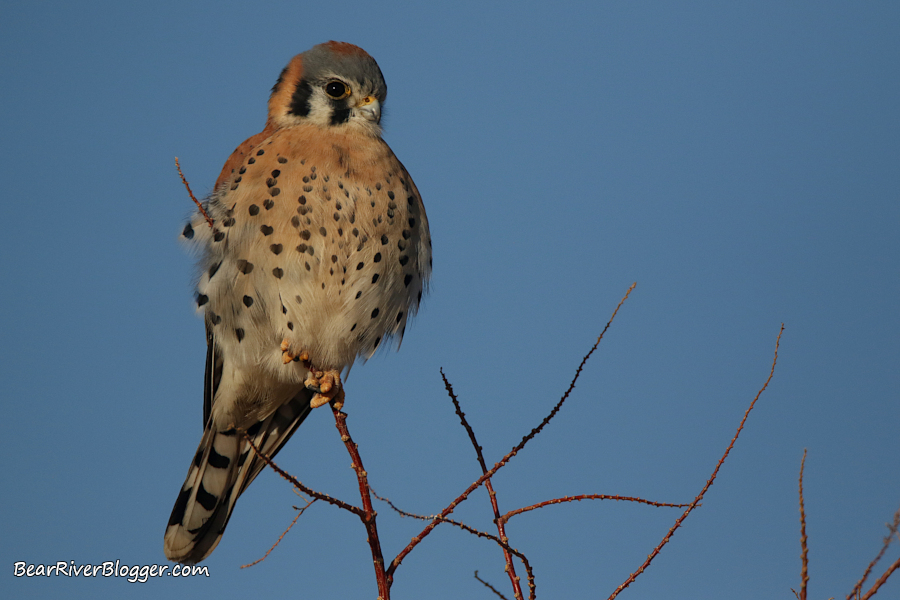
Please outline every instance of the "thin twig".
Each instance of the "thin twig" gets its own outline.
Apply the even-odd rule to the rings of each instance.
[[[695,499],[669,530],[661,542],[651,553],[637,571],[631,574],[610,596],[608,600],[613,600],[618,594],[632,583],[649,565],[671,538],[676,530],[680,527],[689,514],[697,507],[707,491],[712,485],[720,468],[729,454],[743,428],[750,413],[754,407],[756,402],[767,387],[773,376],[777,361],[780,338],[784,330],[784,325],[782,324],[777,338],[774,356],[769,376],[749,406],[735,434],[723,455],[718,462],[712,474],[701,491]]]
[[[307,487],[294,477],[280,468],[266,455],[259,451],[246,431],[241,430],[244,437],[256,455],[262,459],[265,463],[283,478],[291,483],[296,488],[307,495],[311,496],[316,499],[322,500],[338,507],[349,511],[361,517],[364,515],[364,511],[358,507],[349,504],[345,502]]]
[[[205,209],[192,192],[188,182],[185,177],[180,166],[179,160],[176,156],[175,162],[179,175],[192,200],[197,206],[199,210],[206,220],[210,228],[214,228],[214,221],[208,214]]]
[[[504,600],[507,600],[505,596],[496,589],[490,584],[480,578],[478,574],[478,569],[474,573],[474,578],[480,582],[485,586],[490,589],[493,593]]]
[[[499,518],[501,522],[505,523],[512,517],[519,514],[551,505],[591,499],[623,501],[640,503],[657,507],[689,507],[689,503],[678,504],[659,502],[644,499],[637,497],[633,497],[617,495],[597,494],[584,494],[586,495],[566,496],[541,502],[533,505],[516,509],[507,513]]]
[[[636,285],[632,284],[618,305],[595,343],[580,364],[568,389],[560,400],[538,427],[534,428],[530,433],[523,437],[522,441],[517,445],[489,470],[480,477],[444,509],[440,515],[436,518],[405,547],[393,560],[387,570],[387,576],[391,581],[394,572],[411,550],[439,524],[443,518],[452,513],[456,506],[467,499],[470,494],[506,464],[534,437],[545,427],[556,414],[570,394],[587,360],[597,348],[605,333],[609,328],[617,313]]]
[[[806,529],[806,523],[803,490],[803,477],[807,452],[804,448],[799,477],[799,502],[800,512],[801,534],[801,584],[800,591],[798,596],[799,600],[807,600],[807,589],[809,577],[808,574],[808,551]]]
[[[306,502],[308,504],[302,508],[297,509],[297,514],[290,524],[277,540],[266,552],[262,557],[248,564],[242,565],[240,569],[251,567],[265,560],[272,551],[279,545],[282,540],[297,522],[299,518],[311,504],[312,504],[317,500],[314,498]]]
[[[482,448],[478,443],[473,429],[468,422],[451,385],[442,369],[440,369],[441,376],[461,423],[466,430],[476,453],[477,458],[483,474],[488,471],[483,457]],[[509,542],[505,530],[505,521],[500,520],[499,506],[495,492],[492,485],[492,481],[489,479],[484,483],[490,499],[499,538],[505,542]],[[514,595],[517,600],[524,600],[519,579],[515,571],[515,566],[510,553],[504,548],[504,559],[506,563],[506,570],[513,588]]]
[[[895,536],[900,536],[900,507],[893,516],[893,522],[887,524],[889,532],[883,541],[883,545],[880,551],[867,567],[863,575],[854,587],[850,594],[847,596],[847,600],[859,597],[862,588],[866,580],[876,565],[883,557]]]

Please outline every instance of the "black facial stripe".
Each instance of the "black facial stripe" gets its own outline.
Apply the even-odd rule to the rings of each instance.
[[[310,105],[309,101],[312,90],[311,86],[307,80],[302,79],[298,84],[292,96],[290,105],[289,114],[304,117],[308,116],[310,109]]]
[[[351,108],[340,108],[335,106],[331,115],[330,122],[331,125],[337,125],[345,123],[349,120],[350,116]]]

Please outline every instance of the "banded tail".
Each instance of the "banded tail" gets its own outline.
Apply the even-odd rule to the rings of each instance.
[[[186,564],[196,564],[210,555],[220,541],[238,498],[265,466],[265,462],[255,454],[241,433],[234,429],[216,432],[212,419],[207,419],[203,436],[169,520],[165,535],[165,554],[171,560]],[[303,389],[295,397],[281,405],[272,415],[248,428],[247,432],[254,440],[254,445],[269,457],[274,457],[310,412],[311,391]]]

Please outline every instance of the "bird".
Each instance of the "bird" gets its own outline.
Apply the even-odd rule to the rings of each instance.
[[[218,545],[238,499],[265,465],[243,436],[248,435],[261,452],[273,458],[313,409],[331,402],[339,409],[344,399],[343,381],[356,360],[365,360],[391,340],[399,348],[407,323],[418,309],[432,269],[430,230],[422,199],[410,175],[382,138],[381,117],[388,89],[379,66],[367,52],[350,43],[329,41],[295,56],[282,71],[270,93],[264,130],[242,142],[230,155],[210,193],[181,232],[181,237],[199,253],[196,304],[205,321],[207,348],[204,380],[203,435],[167,524],[163,547],[168,560],[194,565],[208,557]]]

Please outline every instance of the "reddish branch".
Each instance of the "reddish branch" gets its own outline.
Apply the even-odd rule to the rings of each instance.
[[[801,584],[800,591],[797,597],[801,600],[807,600],[807,587],[809,578],[808,573],[808,552],[804,501],[803,490],[803,477],[805,465],[806,449],[804,450],[799,477],[799,499],[801,532]]]
[[[357,475],[361,500],[363,505],[363,514],[358,513],[367,531],[369,544],[373,559],[380,600],[388,600],[390,596],[390,581],[386,575],[383,556],[376,524],[376,513],[373,509],[366,472],[357,448],[350,435],[346,422],[347,415],[340,411],[333,402],[331,406],[335,419],[335,424],[352,459],[352,467]]]
[[[349,511],[361,517],[365,514],[363,510],[340,500],[307,487],[294,477],[283,470],[274,463],[270,457],[263,453],[256,447],[248,434],[244,430],[243,435],[256,455],[260,457],[265,463],[283,478],[288,481],[297,489],[303,493],[317,499],[322,500],[338,507]]]
[[[192,192],[188,182],[185,177],[181,169],[178,158],[176,156],[175,163],[182,182],[186,188],[193,202],[195,203],[199,210],[206,220],[210,228],[214,228],[214,221],[208,214],[202,205],[197,199]]]
[[[462,502],[466,500],[470,494],[488,480],[501,468],[506,464],[533,438],[544,428],[557,413],[574,388],[576,382],[586,362],[596,349],[615,317],[618,311],[637,284],[632,284],[620,302],[595,343],[580,364],[569,387],[563,396],[543,421],[520,441],[517,445],[489,470],[480,477],[452,502],[421,532],[396,556],[387,570],[387,575],[389,582],[393,580],[393,573],[403,560],[412,550],[425,537]]]
[[[452,386],[441,368],[440,372],[446,388],[454,406],[456,413],[467,432],[474,448],[483,474],[488,472],[483,456],[482,448],[478,443],[473,430],[469,424],[454,392]],[[501,520],[497,498],[490,479],[484,483],[490,499],[499,537],[504,543],[509,542],[505,532],[505,521]],[[516,573],[511,553],[504,547],[504,557],[506,564],[506,571],[510,579],[515,598],[519,600],[523,600],[523,596],[519,578]]]
[[[873,586],[864,596],[860,596],[863,585],[875,566],[883,557],[895,536],[900,537],[897,530],[900,529],[900,507],[894,515],[892,523],[887,524],[888,530],[888,534],[884,539],[882,548],[875,558],[870,562],[861,578],[847,597],[847,600],[856,599],[866,600],[876,593],[880,586],[884,584],[893,572],[900,568],[900,558],[892,564]]]
[[[637,571],[631,574],[611,595],[608,600],[613,600],[618,594],[632,583],[639,575],[643,573],[652,561],[660,552],[663,547],[669,542],[675,531],[679,528],[690,513],[699,505],[705,494],[712,485],[720,468],[729,454],[743,428],[750,413],[754,407],[756,402],[767,387],[773,376],[777,360],[780,338],[784,330],[783,323],[777,337],[774,356],[769,376],[749,406],[735,434],[723,455],[718,462],[712,474],[699,494],[669,530],[661,542],[651,553]]]
[[[498,537],[491,534],[474,528],[461,522],[447,518],[443,518],[439,515],[429,515],[431,516],[420,515],[403,510],[394,505],[391,500],[380,496],[370,487],[370,490],[377,499],[386,503],[395,511],[402,516],[422,520],[427,520],[440,519],[440,521],[450,524],[479,537],[491,540],[498,544],[504,551],[517,557],[521,560],[526,569],[530,593],[530,599],[534,600],[535,596],[535,587],[533,571],[527,558],[524,554],[509,546],[508,540],[502,540]]]
[[[522,513],[527,512],[547,506],[552,505],[577,501],[595,499],[633,502],[645,504],[657,507],[687,507],[691,504],[677,504],[652,501],[636,497],[623,496],[619,495],[595,494],[583,494],[585,495],[567,496],[545,501],[529,506],[513,510],[498,518],[501,522],[505,523],[512,517]]]

